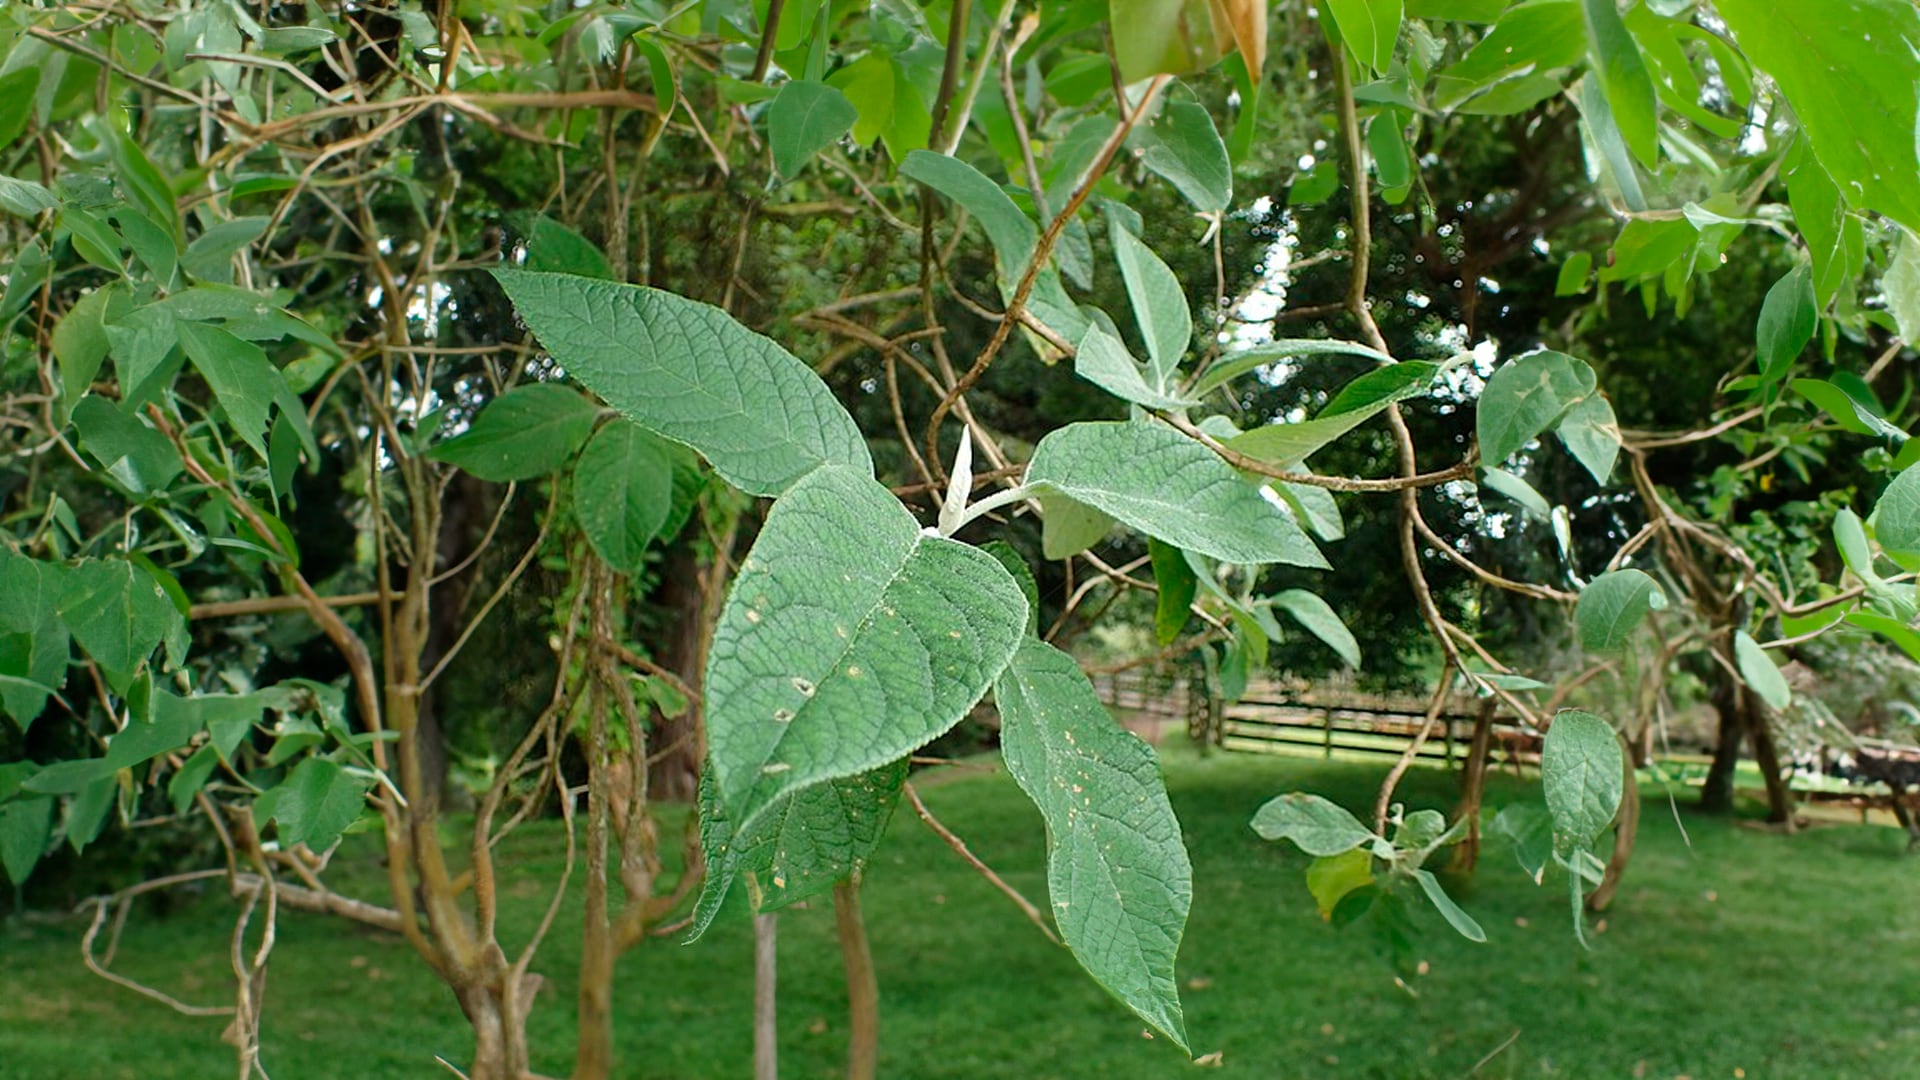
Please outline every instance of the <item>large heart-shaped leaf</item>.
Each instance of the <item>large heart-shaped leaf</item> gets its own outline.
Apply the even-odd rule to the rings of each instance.
[[[846,465],[870,474],[872,461],[857,425],[815,373],[780,345],[745,328],[720,309],[666,292],[566,275],[496,270],[495,275],[532,331],[566,370],[631,419],[655,433],[687,445],[706,457],[721,477],[749,494],[775,496],[801,477],[825,464]]]
[[[925,534],[889,491],[863,472],[831,465],[811,473],[776,502],[733,587],[713,637],[705,687],[709,744],[719,797],[739,829],[747,830],[784,796],[817,783],[866,772],[904,756],[952,727],[979,698],[1010,656],[1027,623],[1027,602],[1019,586],[997,560],[976,548]]]
[[[1153,750],[1117,725],[1101,705],[1089,681],[1071,657],[1035,639],[1027,639],[994,686],[1002,721],[1002,748],[1008,770],[1040,810],[1047,824],[1049,890],[1061,936],[1093,978],[1185,1050],[1187,1046],[1174,966],[1191,901],[1191,867]]]

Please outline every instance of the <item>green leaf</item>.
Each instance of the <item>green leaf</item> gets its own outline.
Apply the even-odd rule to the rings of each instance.
[[[83,448],[103,465],[109,473],[136,493],[161,491],[183,468],[180,456],[172,442],[138,415],[130,415],[99,396],[89,395],[74,408],[72,418]]]
[[[0,543],[0,633],[29,633],[42,626],[45,620],[56,613],[60,594],[59,575],[62,569],[55,564],[45,563],[14,553],[5,543]]]
[[[1050,560],[1067,558],[1091,547],[1105,538],[1117,524],[1111,515],[1056,492],[1041,491],[1036,498],[1042,509],[1042,548],[1044,557]]]
[[[337,40],[337,35],[330,29],[320,26],[286,26],[265,28],[259,37],[260,47],[263,52],[278,55],[288,55],[313,50]]]
[[[1308,867],[1305,874],[1307,886],[1323,919],[1330,919],[1341,900],[1356,890],[1375,884],[1372,868],[1373,856],[1366,847],[1358,847],[1341,854],[1317,858]]]
[[[1413,163],[1405,135],[1406,113],[1398,109],[1385,109],[1367,125],[1367,141],[1375,173],[1387,203],[1396,205],[1405,199],[1413,175]]]
[[[273,401],[291,396],[282,377],[259,347],[225,330],[205,323],[181,319],[177,327],[180,342],[186,354],[207,383],[224,410],[235,433],[263,459],[269,457],[264,438]]]
[[[120,786],[113,776],[105,776],[83,789],[68,804],[64,829],[68,844],[76,854],[83,852],[86,846],[96,839],[117,802]]]
[[[0,866],[17,889],[23,885],[44,853],[50,838],[54,800],[48,797],[19,798],[0,805]]]
[[[1148,548],[1157,590],[1155,626],[1157,641],[1164,646],[1175,642],[1191,616],[1190,609],[1197,592],[1197,577],[1185,554],[1177,548],[1150,538]]]
[[[543,214],[534,216],[528,224],[526,231],[527,256],[523,268],[528,271],[572,274],[613,281],[618,278],[602,251],[575,230]]]
[[[1027,472],[1027,483],[1048,485],[1057,492],[1103,512],[1145,534],[1181,548],[1231,563],[1284,563],[1315,568],[1328,566],[1316,547],[1286,512],[1266,499],[1214,453],[1170,428],[1146,423],[1085,422],[1056,429],[1039,442]]]
[[[1794,391],[1821,409],[1843,429],[1857,434],[1904,441],[1907,437],[1905,432],[1889,423],[1864,402],[1834,382],[1807,378],[1791,379],[1788,385]]]
[[[1129,137],[1129,145],[1141,151],[1141,164],[1170,182],[1202,214],[1225,211],[1232,202],[1232,175],[1229,157],[1209,110],[1194,100],[1169,101],[1152,123],[1136,127]]]
[[[855,107],[839,89],[824,83],[801,80],[793,80],[783,84],[767,110],[769,143],[775,167],[782,177],[792,179],[818,153],[838,140],[851,129],[859,114]]]
[[[1920,66],[1920,11],[1908,0],[1721,0],[1715,5],[1744,54],[1772,77],[1789,102],[1820,164],[1859,207],[1878,211],[1912,229],[1920,230],[1920,188],[1911,181],[1920,171],[1915,135]]]
[[[1374,842],[1378,838],[1343,808],[1317,795],[1295,792],[1276,797],[1262,806],[1252,820],[1252,829],[1268,841],[1292,840],[1304,853],[1319,857],[1336,856]]]
[[[1658,106],[1655,87],[1639,48],[1621,16],[1615,0],[1583,0],[1583,10],[1595,69],[1600,75],[1615,122],[1632,153],[1649,170],[1658,165]]]
[[[32,217],[47,210],[57,210],[60,206],[60,200],[45,187],[33,182],[0,175],[0,208],[21,217]]]
[[[1920,632],[1900,620],[1874,612],[1856,611],[1845,615],[1845,621],[1850,624],[1877,633],[1901,649],[1910,659],[1920,662]]]
[[[1440,72],[1435,81],[1434,105],[1445,110],[1453,107],[1477,91],[1511,76],[1527,72],[1541,73],[1570,66],[1578,62],[1586,50],[1580,10],[1574,4],[1551,0],[1514,5],[1501,16],[1495,26],[1459,61]]]
[[[33,113],[33,106],[40,77],[40,69],[35,66],[24,66],[0,76],[0,150],[4,150],[21,135]]]
[[[88,392],[109,351],[105,323],[108,306],[117,292],[113,287],[102,287],[83,295],[54,327],[51,344],[59,369],[68,411]]]
[[[1834,533],[1836,545],[1846,567],[1868,585],[1879,584],[1882,580],[1874,565],[1873,558],[1861,520],[1850,508],[1844,507],[1835,514]],[[4,581],[4,569],[0,567],[0,581]],[[1913,511],[1920,515],[1920,506]]]
[[[1332,542],[1345,538],[1344,524],[1338,504],[1332,492],[1322,487],[1284,482],[1271,486],[1311,534],[1326,542]]]
[[[1124,344],[1095,323],[1090,323],[1077,346],[1074,364],[1076,374],[1126,401],[1152,409],[1172,410],[1195,406],[1197,402],[1163,393],[1150,386],[1138,363],[1126,349]]]
[[[1107,0],[1113,51],[1122,82],[1130,85],[1156,74],[1186,74],[1206,69],[1218,60],[1232,41],[1227,26],[1214,26],[1212,5],[1205,0]]]
[[[1542,884],[1545,868],[1553,849],[1551,815],[1537,805],[1529,802],[1512,804],[1499,811],[1488,827],[1488,834],[1508,839],[1516,860],[1536,885]]]
[[[1362,375],[1348,383],[1314,419],[1299,422],[1269,424],[1224,441],[1230,449],[1281,467],[1294,465],[1353,430],[1396,403],[1425,394],[1439,368],[1434,364],[1418,360],[1388,365]]]
[[[1341,37],[1357,60],[1364,66],[1378,72],[1386,72],[1390,66],[1402,15],[1402,0],[1327,0],[1327,7],[1333,15]]]
[[[1243,375],[1295,356],[1312,355],[1352,355],[1372,360],[1384,365],[1395,364],[1394,357],[1357,343],[1325,339],[1281,339],[1223,356],[1206,370],[1193,387],[1194,396],[1201,396]]]
[[[1589,77],[1580,79],[1577,100],[1578,106],[1585,129],[1605,168],[1605,174],[1620,194],[1620,200],[1629,211],[1640,212],[1647,210],[1648,205],[1632,156],[1614,119],[1600,79]],[[1609,268],[1602,268],[1601,281],[1613,280],[1608,275]],[[1572,11],[1572,5],[1554,5]]]
[[[1693,252],[1699,239],[1699,231],[1692,222],[1684,218],[1660,219],[1640,219],[1629,221],[1616,238],[1612,247],[1610,264],[1602,268],[1599,277],[1602,282],[1629,281],[1663,274]]]
[[[1621,435],[1614,410],[1605,397],[1595,393],[1581,400],[1569,408],[1557,424],[1556,433],[1573,457],[1602,485],[1608,482],[1616,462],[1621,444]]]
[[[1902,341],[1910,344],[1920,341],[1920,240],[1912,234],[1906,234],[1901,239],[1897,253],[1882,281],[1882,287],[1887,299],[1888,311],[1894,318],[1898,333]]]
[[[1591,368],[1583,362],[1559,352],[1541,351],[1514,359],[1493,372],[1481,394],[1475,423],[1482,457],[1487,464],[1501,464],[1554,425],[1575,404],[1594,393],[1596,382]]]
[[[117,181],[124,185],[132,197],[130,201],[165,232],[169,242],[176,250],[183,242],[182,224],[174,193],[163,175],[148,157],[139,143],[103,117],[95,117],[102,134],[101,142],[106,146],[113,161]]]
[[[1648,613],[1665,608],[1665,598],[1654,579],[1644,572],[1632,568],[1602,574],[1581,590],[1575,611],[1576,628],[1581,647],[1590,652],[1605,654],[1623,651]]]
[[[1601,833],[1612,823],[1624,793],[1623,756],[1620,742],[1612,727],[1602,718],[1582,711],[1566,710],[1556,714],[1543,742],[1541,770],[1545,798],[1553,823],[1554,849],[1564,857],[1592,847]]]
[[[753,875],[754,909],[758,912],[777,910],[828,891],[838,882],[849,880],[864,867],[881,840],[907,777],[908,763],[904,757],[876,770],[808,787],[779,801],[744,835],[735,834],[711,780],[712,770],[704,771],[699,789],[701,844],[709,870],[696,906],[689,942],[702,936],[720,911],[734,881],[743,873]]]
[[[200,746],[168,780],[167,794],[176,814],[184,814],[220,762],[220,757],[212,744]],[[108,779],[97,782],[95,786],[112,781]]]
[[[348,826],[358,818],[364,806],[366,793],[375,783],[372,777],[351,773],[332,761],[311,757],[301,762],[281,783],[257,799],[252,810],[256,821],[274,820],[278,825],[278,839],[283,850],[303,843],[316,852],[324,851],[335,843]]]
[[[450,463],[483,480],[500,483],[530,479],[557,471],[588,439],[600,410],[594,402],[569,387],[555,383],[537,383],[516,387],[487,404],[464,432],[435,444],[427,455],[435,460]]]
[[[1588,289],[1592,271],[1592,254],[1587,251],[1578,251],[1568,257],[1562,265],[1557,278],[1554,294],[1557,298],[1582,294]]]
[[[1551,520],[1552,508],[1540,493],[1519,476],[1496,467],[1487,467],[1482,470],[1482,484],[1520,505],[1527,514],[1541,521]]]
[[[751,495],[773,496],[823,464],[845,465],[870,473],[873,466],[861,432],[816,374],[778,344],[745,328],[719,309],[666,292],[563,275],[496,270],[495,275],[530,328],[568,372],[642,427],[701,452],[721,477]]]
[[[189,245],[179,264],[197,279],[231,285],[234,256],[256,241],[265,231],[272,219],[258,216],[239,218],[211,225]]]
[[[998,272],[1002,282],[1017,282],[1031,260],[1040,235],[1037,227],[999,185],[968,164],[949,156],[921,150],[910,153],[900,167],[901,175],[925,184],[959,205],[975,218],[986,233],[995,253]]]
[[[1792,693],[1786,679],[1765,651],[1749,634],[1742,630],[1736,632],[1734,640],[1735,659],[1742,678],[1768,706],[1776,710],[1784,709],[1791,703]]]
[[[1330,605],[1320,596],[1302,589],[1288,589],[1274,595],[1271,600],[1274,607],[1285,612],[1335,652],[1351,668],[1358,668],[1361,664],[1360,648],[1354,636]]]
[[[89,560],[66,573],[58,613],[81,645],[105,670],[129,676],[182,618],[157,582],[146,572],[125,559]]]
[[[858,117],[853,128],[853,140],[861,146],[869,146],[892,127],[896,98],[894,65],[886,55],[878,51],[872,51],[834,72],[828,79],[829,84],[841,90],[857,111]]]
[[[1072,656],[1028,638],[995,683],[995,699],[1003,719],[1002,748],[1008,771],[1039,809],[1047,824],[1049,894],[1062,938],[1094,979],[1184,1050],[1188,1049],[1174,966],[1192,897],[1191,868],[1152,748],[1111,720]]]
[[[1028,633],[1037,637],[1040,604],[1038,584],[1031,568],[1018,551],[1010,544],[1003,540],[990,540],[979,547],[1000,562],[1020,587],[1029,607]]]
[[[1808,264],[1800,263],[1774,283],[1766,295],[1756,327],[1761,385],[1771,385],[1783,378],[1814,335],[1819,320],[1811,272]]]
[[[1153,384],[1163,389],[1177,368],[1192,340],[1193,326],[1187,298],[1179,281],[1163,261],[1111,213],[1108,218],[1109,232],[1138,327],[1147,345]]]
[[[1436,19],[1484,23],[1496,21],[1512,0],[1407,0],[1406,15],[1411,18]]]
[[[48,698],[66,682],[70,648],[69,633],[55,612],[52,599],[46,599],[40,622],[24,633],[0,633],[0,710],[13,718],[24,735],[44,710]],[[4,609],[5,587],[4,563],[0,561],[0,609]]]
[[[1426,896],[1455,930],[1468,940],[1478,943],[1485,943],[1486,938],[1484,931],[1478,923],[1448,895],[1434,875],[1425,869],[1415,869],[1412,874]]]
[[[738,576],[713,635],[706,684],[706,722],[719,796],[740,829],[748,829],[782,797],[817,783],[865,772],[900,758],[951,728],[979,698],[1009,657],[1027,625],[1027,605],[1018,585],[994,557],[969,546],[925,534],[889,491],[863,472],[827,465],[806,476],[775,504]]]
[[[1826,171],[1810,156],[1788,174],[1787,186],[1795,224],[1811,255],[1814,284],[1819,303],[1823,308],[1857,277],[1865,261],[1865,242],[1861,220],[1848,211],[1847,202]]]
[[[673,463],[666,446],[644,429],[628,421],[616,421],[601,428],[583,450],[574,470],[575,511],[585,535],[601,558],[617,571],[631,575],[643,568],[646,549],[665,524],[672,503]]]

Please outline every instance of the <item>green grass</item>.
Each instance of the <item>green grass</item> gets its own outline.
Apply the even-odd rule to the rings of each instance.
[[[1303,884],[1300,854],[1256,839],[1245,824],[1259,803],[1282,790],[1308,789],[1364,810],[1381,767],[1245,755],[1171,753],[1170,785],[1195,862],[1196,898],[1180,966],[1195,1053],[1221,1052],[1225,1072],[1248,1077],[1460,1077],[1518,1033],[1477,1075],[1487,1077],[1842,1077],[1920,1077],[1920,915],[1911,899],[1919,868],[1896,829],[1837,825],[1792,838],[1684,813],[1692,848],[1683,843],[1663,795],[1648,797],[1640,850],[1591,953],[1573,943],[1564,888],[1534,886],[1497,850],[1459,897],[1488,930],[1490,944],[1473,946],[1421,911],[1423,974],[1400,984],[1364,929],[1322,923]],[[883,999],[882,1076],[913,1078],[1112,1078],[1183,1076],[1194,1068],[1109,999],[908,813],[901,814],[868,879],[867,904]],[[431,1056],[465,1057],[467,1030],[450,996],[399,941],[321,916],[284,915],[268,983],[263,1061],[274,1078],[445,1076]],[[0,928],[0,1075],[9,1079],[230,1076],[231,1050],[218,1040],[223,1021],[185,1018],[85,973],[76,953],[81,924],[14,923]],[[750,1075],[751,943],[746,925],[731,922],[695,946],[653,941],[622,960],[617,994],[621,1077],[732,1078]],[[781,916],[781,1063],[788,1078],[837,1076],[846,1033],[831,910],[825,905]],[[138,913],[128,925],[115,968],[199,1003],[221,1003],[229,993],[225,956],[234,905],[212,894],[167,917]],[[930,806],[1030,897],[1044,893],[1040,821],[1004,775],[971,775],[926,790]],[[530,1021],[537,1069],[564,1076],[571,1058],[573,906],[535,966],[549,979]],[[506,846],[509,947],[526,938],[558,866],[551,824],[515,835]],[[1417,769],[1402,789],[1410,805],[1449,806],[1452,777]],[[356,852],[348,877],[377,898],[379,868]],[[1501,777],[1491,801],[1538,797],[1532,788]]]

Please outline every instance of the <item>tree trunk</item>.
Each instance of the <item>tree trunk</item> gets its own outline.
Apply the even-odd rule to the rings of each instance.
[[[658,662],[694,687],[700,687],[706,607],[703,569],[689,545],[680,545],[669,557],[651,602],[673,619],[659,645]],[[692,801],[696,795],[704,746],[700,738],[701,712],[697,702],[691,702],[679,717],[655,716],[650,741],[654,758],[649,767],[648,788],[657,798],[676,801]]]
[[[1789,834],[1795,830],[1794,797],[1781,765],[1768,713],[1762,709],[1753,707],[1749,712],[1756,761],[1761,771],[1769,802],[1769,821],[1782,825]]]
[[[1490,747],[1494,704],[1490,699],[1483,703],[1476,720],[1462,775],[1462,797],[1454,819],[1468,822],[1465,835],[1453,852],[1452,867],[1456,873],[1471,874],[1477,866],[1482,827],[1481,815]]]
[[[850,1020],[847,1080],[874,1080],[877,1068],[878,1022],[878,998],[877,983],[859,900],[859,884],[857,880],[836,884],[834,891],[835,912],[847,982]]]
[[[1711,699],[1719,719],[1719,740],[1700,796],[1699,805],[1702,810],[1715,813],[1725,813],[1732,810],[1737,766],[1748,726],[1749,703],[1746,692],[1732,672],[1716,664],[1717,675]]]
[[[762,913],[754,917],[755,946],[754,1041],[754,1080],[778,1080],[777,969],[777,913]]]
[[[587,703],[590,713],[588,746],[589,785],[585,851],[586,865],[581,964],[578,985],[578,1013],[574,1080],[607,1080],[613,1069],[612,984],[616,957],[609,923],[608,904],[608,769],[611,746],[608,734],[608,703],[597,681]],[[597,586],[602,585],[593,574],[586,579]],[[595,632],[605,629],[596,622]]]
[[[530,1075],[528,1046],[525,1034],[525,1021],[541,982],[540,976],[530,974],[514,982],[511,970],[504,967],[504,957],[498,978],[482,983],[472,983],[456,991],[457,998],[473,1029],[475,1037],[474,1056],[466,1072],[470,1080],[523,1080]]]
[[[1629,750],[1623,757],[1623,793],[1617,820],[1614,849],[1605,869],[1602,880],[1586,900],[1586,908],[1595,914],[1606,910],[1616,893],[1635,844],[1641,807],[1633,754]]]

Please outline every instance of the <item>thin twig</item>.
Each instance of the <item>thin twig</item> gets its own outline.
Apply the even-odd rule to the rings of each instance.
[[[912,783],[907,781],[904,785],[904,792],[921,820],[992,885],[1016,904],[1026,916],[1049,940],[1059,946],[1062,942],[1038,908],[971,852],[966,843],[935,817],[923,801]]]

